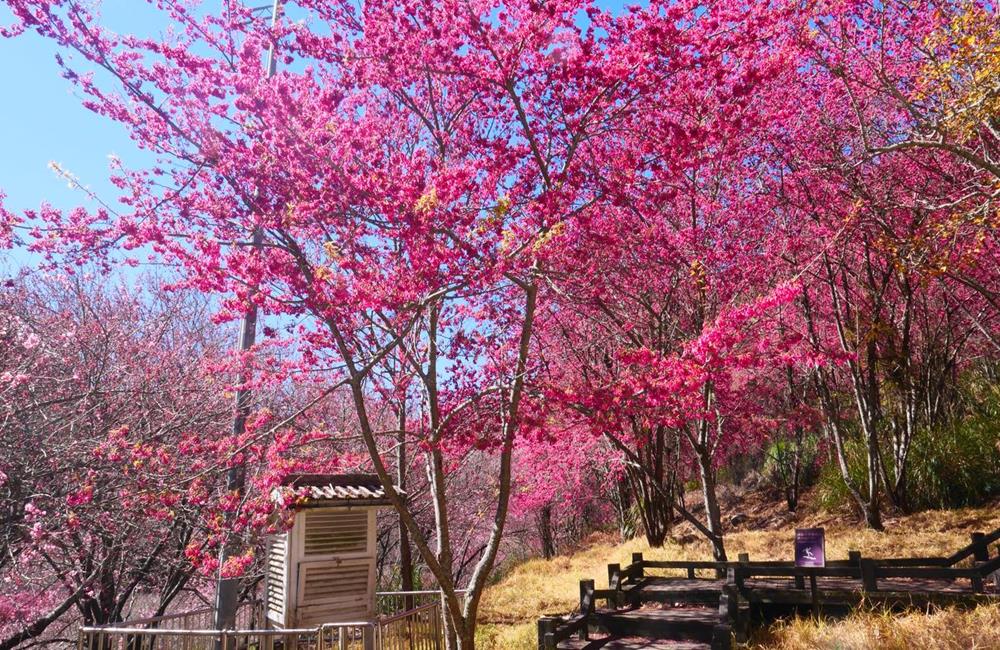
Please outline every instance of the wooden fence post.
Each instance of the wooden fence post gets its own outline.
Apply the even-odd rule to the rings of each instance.
[[[730,650],[732,647],[732,628],[724,624],[715,624],[713,628],[712,636],[710,644],[710,650]]]
[[[639,552],[632,552],[632,567],[635,568],[635,572],[630,574],[638,580],[644,579],[643,553]]]
[[[743,589],[743,581],[748,571],[749,561],[749,553],[739,553],[737,556],[738,570],[736,571],[735,582],[738,588]],[[729,571],[727,568],[727,581]]]
[[[980,562],[985,562],[989,560],[989,551],[985,533],[979,531],[971,533],[971,542],[974,565]],[[976,576],[971,578],[971,588],[974,593],[982,593],[984,590],[983,578]]]
[[[555,647],[554,634],[556,619],[549,617],[543,617],[538,620],[537,626],[538,638],[538,650],[554,650]]]
[[[720,596],[719,611],[720,620],[732,625],[736,622],[738,613],[738,593],[734,585],[727,584],[722,587],[722,592]]]
[[[860,564],[862,581],[862,586],[865,592],[877,591],[876,564],[874,559],[863,558],[859,560]]]
[[[580,614],[588,619],[594,610],[594,600],[595,580],[580,580],[580,605],[579,603]],[[579,638],[582,640],[588,640],[589,624],[585,621],[579,632]]]
[[[741,620],[739,608],[739,593],[738,589],[734,583],[727,582],[722,588],[722,595],[720,599],[720,617],[731,629],[731,633],[739,644],[746,642],[746,620]]]
[[[973,559],[978,562],[984,562],[989,560],[989,553],[987,544],[985,541],[986,535],[982,532],[973,532],[971,535],[971,545],[973,548]]]
[[[849,550],[848,554],[848,558],[849,564],[855,568],[859,571],[859,580],[861,577],[861,562],[862,556],[860,551],[856,550]]]
[[[609,589],[615,591],[613,606],[616,608],[620,607],[623,603],[621,568],[619,564],[608,564],[608,581]]]
[[[746,572],[741,565],[731,566],[726,569],[726,582],[733,584],[739,589],[743,589]]]

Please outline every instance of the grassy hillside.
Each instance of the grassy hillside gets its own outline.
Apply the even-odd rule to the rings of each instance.
[[[610,535],[594,535],[576,552],[547,561],[536,558],[516,566],[486,592],[482,608],[479,646],[487,650],[530,650],[536,647],[535,619],[541,614],[570,612],[575,606],[581,578],[594,578],[601,589],[607,584],[607,563],[628,564],[634,551],[641,551],[649,559],[677,560],[710,559],[709,545],[688,535],[669,542],[661,549],[650,549],[642,538],[620,543]],[[1000,503],[985,508],[925,512],[886,521],[886,532],[864,530],[854,522],[818,513],[804,514],[773,530],[740,530],[727,535],[727,551],[732,557],[741,552],[749,552],[751,559],[791,560],[794,527],[823,526],[827,529],[827,557],[845,559],[849,550],[858,550],[870,557],[945,555],[968,543],[971,531],[1000,528]],[[928,616],[922,613],[895,617],[883,614],[859,614],[844,621],[794,621],[777,627],[755,638],[753,647],[789,650],[803,648],[857,649],[868,648],[1000,648],[1000,606],[988,606],[972,612],[941,611]]]

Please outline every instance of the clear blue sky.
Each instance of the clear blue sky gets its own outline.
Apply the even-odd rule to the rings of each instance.
[[[84,109],[70,82],[62,78],[54,57],[57,50],[52,43],[31,33],[12,39],[0,39],[0,85],[5,91],[0,107],[0,186],[7,195],[6,207],[14,211],[36,208],[43,200],[63,209],[81,205],[92,207],[83,193],[70,188],[47,167],[52,160],[73,173],[96,193],[109,200],[117,196],[108,180],[108,156],[115,153],[129,166],[138,166],[150,160],[150,155],[135,148],[123,128]],[[119,33],[153,34],[159,31],[155,12],[142,0],[103,0],[101,12],[102,24]],[[30,262],[23,252],[12,252],[0,267],[17,267]],[[10,23],[10,14],[6,6],[0,6],[0,23]],[[598,3],[603,6],[621,8],[622,0],[606,0]],[[260,0],[253,5],[267,4]]]
[[[69,81],[62,78],[54,57],[57,50],[52,43],[29,32],[13,39],[0,39],[0,87],[6,89],[0,107],[0,186],[8,195],[8,207],[18,209],[37,207],[42,199],[63,207],[81,204],[85,197],[78,191],[72,190],[47,167],[50,160],[61,163],[101,194],[114,195],[107,180],[108,155],[114,153],[129,161],[140,163],[146,159],[131,142],[123,129],[83,108]],[[152,23],[150,12],[142,0],[106,0],[101,20],[117,31],[148,33]],[[7,7],[0,7],[0,22],[9,22],[10,15]]]
[[[37,208],[44,200],[61,209],[82,205],[92,207],[83,192],[71,189],[47,167],[50,161],[58,162],[102,197],[117,197],[115,189],[108,181],[108,156],[115,153],[128,164],[140,165],[151,157],[137,149],[122,128],[84,109],[70,82],[62,78],[55,60],[56,46],[30,32],[13,39],[0,39],[0,85],[5,91],[0,107],[0,187],[7,195],[5,206],[13,211]],[[153,16],[146,3],[139,0],[108,0],[103,4],[102,21],[116,31],[146,33],[155,28]],[[24,252],[7,252],[3,267],[9,269],[31,263]],[[0,10],[0,23],[10,23],[9,10],[4,5]]]

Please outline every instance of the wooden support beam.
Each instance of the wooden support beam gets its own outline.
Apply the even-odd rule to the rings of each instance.
[[[981,532],[973,532],[971,535],[971,541],[970,545],[972,549],[972,553],[974,561],[979,562],[985,562],[989,560],[989,551],[985,533]]]
[[[710,645],[711,650],[731,650],[732,646],[732,630],[730,626],[723,624],[718,624],[713,627],[712,637]]]
[[[989,553],[988,544],[985,533],[979,531],[971,533],[971,545],[974,563],[984,563],[989,561]],[[984,593],[984,581],[982,576],[973,576],[971,579],[971,588],[974,593]]]

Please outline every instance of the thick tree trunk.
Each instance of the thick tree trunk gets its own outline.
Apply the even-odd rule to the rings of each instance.
[[[475,646],[475,631],[470,627],[467,631],[458,638],[458,650],[474,650]]]

